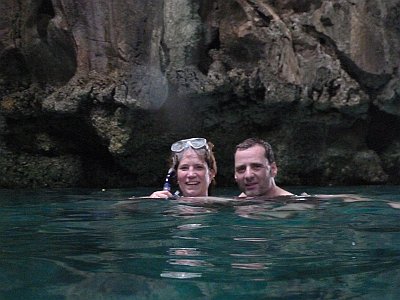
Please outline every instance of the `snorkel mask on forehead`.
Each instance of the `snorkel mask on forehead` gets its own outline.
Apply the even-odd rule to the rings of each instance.
[[[181,152],[185,149],[189,147],[191,147],[196,150],[201,149],[205,149],[209,152],[209,147],[205,138],[189,138],[191,139],[187,139],[181,140],[176,142],[171,145],[171,151],[177,153]]]
[[[197,150],[203,150],[205,151],[204,155],[208,165],[209,163],[208,161],[210,157],[210,149],[207,140],[204,138],[191,138],[189,139],[184,139],[176,142],[171,145],[171,150],[173,153],[173,166],[176,168],[182,155],[181,152],[189,148],[190,147],[197,152]]]

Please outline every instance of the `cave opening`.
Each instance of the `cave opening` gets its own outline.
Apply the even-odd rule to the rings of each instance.
[[[400,125],[400,118],[394,115],[389,114],[381,110],[375,106],[372,106],[369,113],[370,117],[370,121],[367,138],[367,144],[369,148],[377,152],[378,154],[384,151],[387,147],[393,143],[393,140],[399,139]]]
[[[22,123],[20,119],[6,118],[8,131],[4,138],[6,148],[18,155],[23,154],[39,157],[60,158],[64,156],[68,156],[79,157],[82,164],[82,177],[79,184],[80,187],[128,187],[136,180],[135,176],[120,166],[109,152],[107,146],[96,133],[92,126],[87,121],[84,117],[61,117],[48,116],[41,118],[25,118]]]

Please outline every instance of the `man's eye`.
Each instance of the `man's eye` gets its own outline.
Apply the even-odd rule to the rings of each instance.
[[[188,169],[188,167],[186,166],[182,166],[178,168],[180,169],[178,170],[187,171]]]
[[[252,165],[251,168],[253,171],[260,171],[268,166],[262,165],[256,164],[258,165]]]
[[[238,173],[242,173],[245,172],[245,168],[236,168],[236,172]]]

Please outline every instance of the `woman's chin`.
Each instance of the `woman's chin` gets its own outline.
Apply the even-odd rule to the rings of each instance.
[[[193,189],[189,190],[183,191],[183,195],[187,197],[195,197],[206,196],[206,193],[199,190],[194,190]]]

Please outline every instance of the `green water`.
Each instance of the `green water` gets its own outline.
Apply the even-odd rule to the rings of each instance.
[[[351,197],[339,197],[328,199],[316,197],[300,197],[278,201],[258,201],[240,202],[223,199],[216,201],[151,200],[145,199],[127,200],[131,195],[140,196],[148,194],[150,190],[139,189],[123,190],[58,190],[20,191],[0,190],[0,299],[400,299],[400,208],[400,187],[373,186],[369,187],[317,188],[287,188],[297,194],[305,191],[311,194],[351,194]],[[227,197],[238,193],[235,189],[216,190],[215,195]]]

